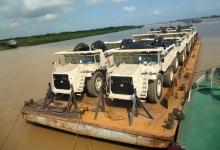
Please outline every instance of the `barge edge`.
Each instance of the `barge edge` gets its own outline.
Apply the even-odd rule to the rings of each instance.
[[[89,136],[102,139],[131,144],[141,146],[150,147],[165,148],[169,146],[170,144],[170,139],[168,139],[161,137],[157,137],[150,135],[142,135],[131,133],[119,131],[92,125],[88,124],[84,122],[80,123],[76,122],[72,122],[65,120],[59,120],[56,118],[49,118],[45,116],[39,114],[35,114],[28,111],[24,111],[23,110],[22,115],[25,120],[29,122],[38,124],[66,131],[82,135]]]

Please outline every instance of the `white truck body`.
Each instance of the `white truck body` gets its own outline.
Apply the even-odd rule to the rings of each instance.
[[[116,49],[120,48],[120,47],[122,40],[118,40],[120,41],[105,41],[104,44],[110,49]]]
[[[70,86],[71,84],[73,87],[74,93],[82,93],[84,89],[86,80],[88,77],[88,79],[92,77],[93,73],[100,70],[106,70],[105,63],[105,58],[104,54],[101,49],[97,49],[99,50],[89,51],[63,51],[55,53],[55,55],[60,55],[64,56],[64,61],[66,61],[62,64],[58,62],[54,62],[54,69],[52,75],[52,91],[56,94],[60,93],[63,94],[70,94],[71,91]],[[91,59],[88,61],[85,59],[87,58]]]
[[[107,94],[108,98],[113,99],[132,100],[134,90],[136,88],[137,96],[142,99],[147,99],[148,85],[149,81],[156,80],[159,74],[166,72],[168,68],[172,66],[174,59],[176,58],[177,50],[174,44],[165,49],[161,47],[149,49],[125,49],[115,50],[113,49],[106,52],[107,60],[107,83],[108,87]],[[145,56],[149,57],[149,60],[152,59],[152,61],[144,61]],[[118,84],[116,80],[120,80],[122,83]],[[131,85],[125,85],[129,83]]]
[[[151,31],[146,34],[141,34],[133,35],[134,40],[138,40],[147,39],[151,39],[153,35],[154,36],[157,35],[162,37],[165,38],[171,37],[176,38],[180,38],[184,36],[185,36],[184,42],[185,42],[187,47],[186,48],[188,52],[189,52],[197,39],[198,32],[197,31],[195,27],[188,27],[190,28],[182,29],[181,28],[181,32],[177,32],[177,29],[170,28],[166,28],[167,33],[162,33],[162,30],[152,31]]]

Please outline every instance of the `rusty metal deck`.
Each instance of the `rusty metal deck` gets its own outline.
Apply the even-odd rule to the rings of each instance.
[[[96,105],[97,107],[98,99],[85,96],[81,101],[78,101],[78,107],[82,110],[84,110],[82,114],[75,116],[74,113],[62,114],[49,110],[41,111],[42,100],[37,101],[23,107],[22,111],[22,115],[25,120],[35,123],[79,134],[115,141],[137,145],[149,147],[160,148],[167,148],[171,142],[174,138],[177,130],[178,125],[178,121],[174,120],[173,128],[167,129],[164,127],[165,123],[164,121],[168,118],[168,114],[172,112],[174,108],[178,108],[182,110],[183,105],[182,104],[184,101],[186,93],[190,88],[197,59],[199,52],[200,44],[201,43],[197,42],[194,47],[189,57],[184,66],[182,66],[176,74],[176,83],[170,88],[164,88],[163,97],[160,103],[155,104],[145,103],[143,104],[155,119],[150,119],[144,112],[140,107],[138,117],[134,117],[133,124],[129,125],[128,115],[127,108],[129,104],[126,105],[126,107],[119,104],[106,105],[106,109],[105,112],[99,112],[97,118],[94,120]],[[57,102],[57,105],[61,105],[61,103]]]

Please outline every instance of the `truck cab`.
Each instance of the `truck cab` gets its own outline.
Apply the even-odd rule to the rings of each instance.
[[[175,45],[177,48],[177,53],[180,66],[181,65],[183,64],[186,59],[187,56],[186,55],[187,51],[189,53],[187,50],[187,46],[189,42],[190,39],[186,37],[189,37],[187,33],[179,33],[175,32],[177,33],[162,33],[158,34],[150,33],[137,35],[133,35],[133,37],[135,40],[136,41],[140,40],[145,41],[152,41],[157,37],[163,38],[164,44],[166,45],[175,44]]]
[[[75,94],[80,95],[81,95],[85,92],[92,96],[98,96],[100,91],[101,86],[104,84],[105,73],[106,71],[105,62],[105,58],[104,53],[102,49],[95,49],[97,50],[79,51],[75,51],[71,50],[67,51],[63,51],[55,53],[55,55],[59,55],[59,56],[63,57],[63,62],[58,61],[54,63],[54,69],[52,75],[52,89],[53,93],[58,94],[70,94],[71,92],[71,84],[72,86]]]
[[[160,98],[162,93],[163,81],[167,83],[164,84],[166,85],[170,84],[173,80],[173,73],[174,67],[173,63],[176,58],[177,49],[176,51],[175,46],[174,44],[166,48],[162,47],[144,47],[137,49],[129,49],[129,47],[122,49],[113,49],[106,52],[105,53],[107,57],[107,88],[107,94],[108,98],[113,100],[117,99],[128,100],[132,100],[133,95],[135,90],[137,95],[141,99],[146,99],[153,103],[158,102]],[[163,80],[163,75],[167,79]]]
[[[175,27],[171,26],[169,27],[162,27],[155,29],[151,29],[151,31],[146,34],[143,34],[133,35],[133,38],[136,40],[140,40],[144,39],[153,38],[150,36],[154,36],[156,35],[160,36],[164,38],[175,38],[179,37],[180,38],[184,36],[185,37],[183,41],[185,41],[186,45],[186,53],[189,54],[198,37],[198,33],[196,29],[196,27],[190,26],[179,26]]]

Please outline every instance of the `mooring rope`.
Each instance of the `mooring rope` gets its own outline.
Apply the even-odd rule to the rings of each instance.
[[[75,142],[73,146],[72,150],[75,150],[76,146],[78,142],[78,135],[77,133],[74,139],[75,139]]]
[[[14,129],[17,122],[21,113],[19,112],[16,117],[16,118],[11,127],[5,139],[4,140],[2,145],[1,146],[0,150],[4,150],[3,149],[5,145],[8,140],[9,137]]]
[[[191,74],[194,74],[201,73],[202,74],[208,70],[211,69],[220,67],[220,65],[215,65],[217,66],[213,66],[206,69],[196,71]]]

